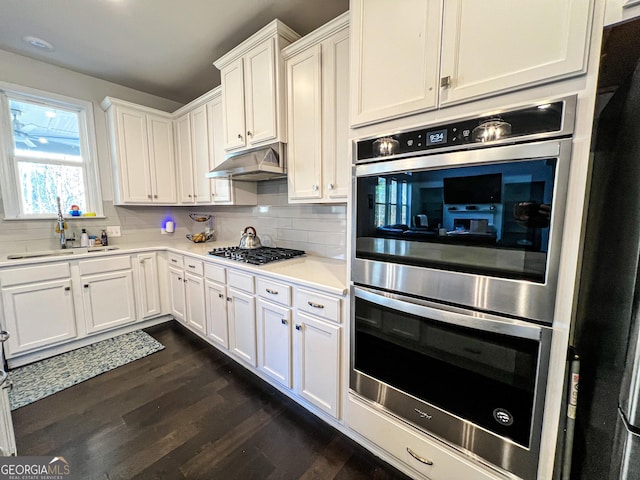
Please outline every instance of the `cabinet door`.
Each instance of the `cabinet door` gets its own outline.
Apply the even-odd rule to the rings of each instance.
[[[183,270],[169,267],[169,282],[171,306],[171,314],[177,319],[184,322],[186,317],[185,306],[185,299],[184,276]]]
[[[292,387],[291,378],[292,359],[291,326],[291,309],[282,306],[278,306],[258,298],[257,307],[257,320],[258,332],[257,336],[258,346],[258,368],[275,380],[288,388]]]
[[[341,326],[333,325],[299,312],[296,315],[294,338],[295,359],[294,363],[296,371],[295,389],[298,394],[310,402],[338,419],[340,368],[340,344]]]
[[[76,337],[76,319],[70,278],[2,288],[2,298],[4,317],[4,326],[10,334],[7,346],[10,355],[50,345]]]
[[[209,155],[209,170],[213,170],[217,166],[221,164],[225,159],[223,113],[222,98],[219,96],[206,104],[207,119],[208,125]],[[231,193],[231,179],[228,177],[210,179],[210,186],[213,203],[218,204],[229,204],[232,202]]]
[[[247,144],[252,146],[272,140],[277,137],[277,92],[275,68],[275,49],[274,45],[275,39],[270,39],[247,53],[245,57],[245,88],[246,102],[245,106],[246,116],[246,126]]]
[[[589,37],[589,26],[593,2],[578,0],[530,0],[515,2],[507,0],[492,0],[480,2],[468,2],[461,0],[445,1],[443,25],[443,36],[441,77],[450,79],[448,86],[442,87],[440,104],[448,104],[556,79],[585,72],[586,48]]]
[[[228,321],[227,320],[227,302],[226,287],[220,284],[207,280],[205,282],[205,288],[207,315],[207,337],[225,348],[229,349]]]
[[[149,164],[150,168],[151,188],[154,203],[177,203],[176,173],[174,153],[173,130],[173,123],[171,119],[147,114],[147,119],[149,154],[150,159]]]
[[[437,104],[441,22],[441,0],[403,0],[392,4],[386,0],[351,0],[352,59],[351,82],[351,126],[359,126],[416,112],[435,108]]]
[[[229,342],[230,350],[247,363],[255,367],[256,365],[256,340],[255,309],[255,300],[253,296],[228,288],[228,307],[229,333]]]
[[[192,149],[194,199],[196,203],[212,203],[211,193],[210,179],[205,176],[209,170],[209,138],[206,108],[202,105],[194,110],[190,113],[191,127]]]
[[[161,308],[158,277],[157,254],[153,252],[136,255],[137,262],[136,266],[137,272],[136,298],[138,307],[138,318],[145,319],[160,315],[162,313]]]
[[[179,199],[181,203],[194,203],[195,199],[194,195],[195,191],[193,180],[194,176],[192,159],[193,155],[191,139],[191,131],[189,114],[187,113],[175,120],[177,162],[179,173]]]
[[[193,275],[189,273],[185,273],[185,288],[186,310],[187,314],[186,317],[188,325],[202,334],[206,336],[206,318],[205,295],[204,279],[199,276]]]
[[[288,98],[287,102],[288,116],[288,163],[289,201],[321,198],[322,194],[320,187],[322,180],[321,170],[323,154],[322,147],[322,92],[321,69],[321,45],[316,45],[287,60],[286,65]]]
[[[246,146],[245,111],[244,70],[243,58],[237,60],[221,70],[221,75],[224,127],[225,143],[225,150],[234,150]]]
[[[351,146],[349,139],[349,31],[346,29],[334,35],[322,44],[322,101],[323,121],[322,132],[323,172],[321,188],[326,199],[342,202],[346,201],[351,182]]]
[[[81,280],[82,284],[82,295],[87,332],[92,333],[133,322],[136,320],[136,314],[133,284],[133,270],[125,270],[100,274],[83,276]]]
[[[120,202],[129,203],[152,203],[152,187],[150,177],[150,171],[146,114],[134,109],[121,106],[114,106],[117,143],[117,169],[120,194]]]

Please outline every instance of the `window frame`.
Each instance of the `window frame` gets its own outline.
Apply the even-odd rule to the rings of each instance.
[[[92,102],[22,86],[4,82],[0,82],[0,189],[4,206],[4,220],[33,220],[44,219],[48,220],[57,218],[56,213],[48,214],[25,214],[22,210],[22,202],[16,156],[14,154],[13,135],[9,99],[30,102],[54,108],[61,108],[76,111],[78,115],[78,122],[82,162],[78,164],[83,167],[86,186],[86,197],[87,211],[94,212],[99,217],[103,217],[103,205],[97,152],[93,106]],[[68,215],[63,206],[63,215]],[[52,159],[51,164],[57,164]]]
[[[385,182],[384,191],[384,202],[379,202],[374,197],[374,208],[381,206],[384,208],[384,216],[382,225],[376,225],[376,227],[387,225],[393,225],[402,223],[403,218],[402,211],[404,207],[406,214],[406,225],[411,226],[411,220],[409,216],[411,200],[411,184],[405,179],[400,179],[393,176],[389,177],[385,176],[379,176],[378,183],[382,178]],[[406,188],[406,203],[402,203],[402,190]],[[392,215],[392,206],[395,207],[395,215]],[[395,187],[395,195],[392,195],[392,191]]]

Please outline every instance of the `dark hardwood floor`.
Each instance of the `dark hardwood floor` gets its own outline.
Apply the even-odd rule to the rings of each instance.
[[[243,479],[336,479],[408,479],[402,473],[380,460],[200,339],[172,321],[146,330],[167,348],[161,351],[106,373],[14,411],[13,416],[19,455],[48,455],[64,456],[80,479]]]

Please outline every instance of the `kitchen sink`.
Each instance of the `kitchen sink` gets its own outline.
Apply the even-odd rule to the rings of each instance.
[[[68,249],[66,249],[33,252],[27,252],[16,254],[11,254],[6,257],[10,260],[15,259],[27,259],[41,257],[68,256],[69,255],[91,253],[96,253],[116,250],[120,247],[108,246],[100,246],[96,247],[75,247]]]

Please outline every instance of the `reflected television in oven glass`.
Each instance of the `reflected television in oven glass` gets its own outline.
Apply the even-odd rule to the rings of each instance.
[[[557,158],[549,158],[448,168],[417,170],[398,173],[375,174],[357,177],[356,242],[356,258],[373,260],[544,283],[546,272]]]

